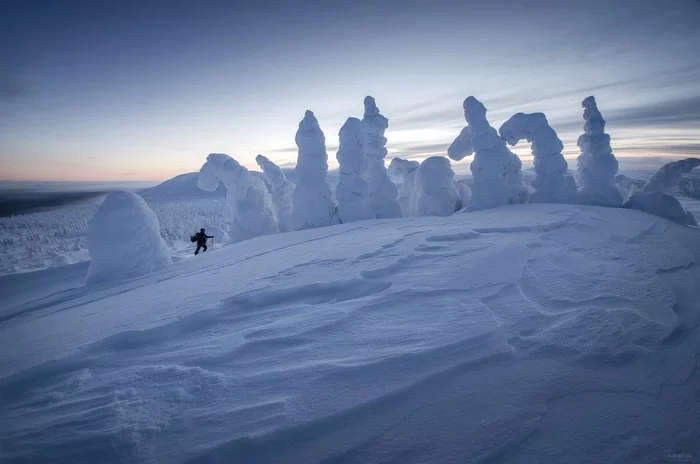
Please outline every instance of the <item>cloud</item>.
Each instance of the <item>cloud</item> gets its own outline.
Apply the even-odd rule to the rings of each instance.
[[[687,98],[670,100],[658,103],[646,104],[605,113],[604,118],[611,124],[623,127],[668,126],[691,126],[696,127],[700,122],[700,96],[694,96]]]

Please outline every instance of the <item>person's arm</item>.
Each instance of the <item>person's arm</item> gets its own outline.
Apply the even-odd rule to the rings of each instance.
[[[208,235],[205,237],[210,238],[214,238],[214,236],[208,236]]]

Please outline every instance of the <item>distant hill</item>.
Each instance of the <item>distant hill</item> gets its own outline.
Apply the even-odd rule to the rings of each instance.
[[[196,199],[201,199],[224,198],[226,195],[226,188],[221,182],[215,192],[208,192],[200,189],[197,185],[198,172],[192,172],[177,176],[153,187],[142,190],[138,192],[140,196],[147,200],[173,200]]]

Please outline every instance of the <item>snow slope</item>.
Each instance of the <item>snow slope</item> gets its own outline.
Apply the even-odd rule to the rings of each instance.
[[[192,172],[179,175],[153,187],[138,192],[140,196],[149,201],[182,200],[225,198],[227,190],[224,184],[220,183],[214,191],[207,191],[200,189],[197,185],[198,172]]]
[[[458,463],[513,463],[668,462],[668,457],[682,452],[697,457],[700,434],[700,310],[700,229],[683,227],[640,211],[569,205],[527,204],[449,216],[367,221],[257,238],[176,263],[151,275],[117,283],[83,287],[79,265],[0,279],[0,462],[7,462]]]

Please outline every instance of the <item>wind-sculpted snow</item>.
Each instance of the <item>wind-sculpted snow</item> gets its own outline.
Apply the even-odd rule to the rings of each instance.
[[[172,263],[168,248],[160,235],[157,217],[142,198],[132,192],[118,191],[108,195],[90,222],[88,229],[87,246],[91,258],[85,284],[92,284],[120,280],[150,273]]]
[[[411,200],[411,216],[448,216],[462,208],[460,194],[454,182],[454,173],[451,168],[449,160],[444,157],[437,156],[428,158],[421,163],[416,172],[415,183]]]
[[[577,143],[581,151],[581,155],[577,158],[578,168],[578,179],[581,186],[578,192],[579,202],[583,204],[612,207],[619,207],[622,203],[622,196],[615,185],[615,179],[618,169],[618,163],[612,152],[610,144],[610,136],[604,132],[606,123],[597,107],[595,98],[591,96],[583,100],[584,133],[578,139]]]
[[[661,167],[658,172],[654,174],[642,188],[642,192],[652,192],[657,191],[666,192],[675,187],[680,182],[682,175],[690,172],[700,165],[700,159],[696,158],[688,158],[681,160],[668,163]]]
[[[683,208],[679,201],[671,195],[657,191],[646,191],[632,194],[622,207],[626,208],[635,209],[659,216],[682,225],[690,225],[691,219]]]
[[[402,211],[403,216],[411,216],[411,199],[413,195],[416,173],[420,163],[399,158],[393,158],[388,169],[389,174],[400,179],[400,186],[397,199]]]
[[[0,352],[0,459],[4,462],[414,462],[664,462],[670,453],[696,449],[699,405],[691,399],[700,388],[698,373],[699,232],[638,211],[571,205],[530,204],[473,213],[348,224],[261,237],[176,263],[142,277],[96,287],[81,287],[81,275],[67,273],[73,266],[22,276],[1,276],[0,335],[6,348]]]
[[[294,193],[295,185],[287,179],[283,171],[278,166],[263,155],[257,155],[256,161],[262,170],[264,175],[271,187],[272,193],[272,202],[274,210],[279,226],[281,232],[287,232],[292,230],[293,197]]]
[[[297,182],[293,197],[292,228],[298,230],[328,226],[336,222],[335,211],[335,203],[327,180],[328,169],[325,137],[313,112],[307,110],[304,117],[300,123],[295,139],[299,152],[295,172]]]
[[[200,188],[210,191],[215,188],[219,181],[224,183],[227,189],[228,219],[230,226],[229,236],[231,242],[238,242],[262,235],[278,233],[279,229],[278,223],[273,210],[272,200],[265,184],[259,177],[253,175],[244,167],[228,155],[222,154],[210,154],[200,171],[198,182]]]
[[[374,213],[377,218],[394,218],[402,216],[400,207],[397,200],[398,192],[396,187],[389,177],[384,162],[387,153],[385,132],[388,127],[388,119],[381,114],[373,97],[367,96],[364,100],[364,116],[362,120],[366,133],[366,139],[364,149],[367,165],[366,175],[370,188],[371,202]]]
[[[506,143],[490,125],[486,118],[486,107],[471,95],[463,103],[465,118],[469,125],[454,142],[448,151],[453,159],[459,159],[469,154],[470,150],[474,151],[475,155],[470,167],[474,178],[471,189],[472,193],[471,200],[468,210],[472,211],[492,208],[508,204],[516,204],[528,202],[528,191],[523,181],[521,170],[522,164],[519,158],[507,148]],[[470,143],[466,142],[470,134],[472,138]]]
[[[337,153],[337,160],[340,166],[339,171],[339,181],[336,189],[337,211],[339,220],[343,223],[375,218],[371,202],[369,185],[363,176],[367,166],[365,151],[366,138],[362,122],[356,118],[349,118],[339,131],[339,149]]]
[[[536,176],[532,183],[535,191],[530,198],[530,202],[559,203],[576,203],[576,185],[573,177],[567,174],[568,165],[562,154],[563,144],[542,113],[527,114],[517,113],[504,123],[499,130],[502,137],[511,145],[516,145],[519,141],[526,140],[531,144]]]

